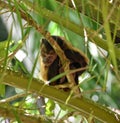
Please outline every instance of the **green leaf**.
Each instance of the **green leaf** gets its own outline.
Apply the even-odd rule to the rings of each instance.
[[[54,112],[53,114],[53,111],[55,107],[55,102],[54,101],[49,99],[46,106],[46,115],[51,116],[53,116]]]
[[[4,96],[5,94],[5,85],[4,84],[0,84],[0,96]]]
[[[0,59],[4,57],[5,57],[6,50],[7,44],[9,42],[6,41],[2,41],[4,42],[0,42]]]

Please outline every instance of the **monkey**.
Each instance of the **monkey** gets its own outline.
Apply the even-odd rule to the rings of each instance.
[[[59,74],[64,72],[61,62],[59,57],[53,48],[50,44],[46,39],[42,39],[40,49],[40,74],[43,81],[48,81],[52,78]],[[72,47],[72,45],[68,44],[62,37],[58,36],[52,36],[52,37],[57,43],[64,52],[64,54],[70,62],[70,67],[69,65],[70,70],[73,70],[79,68],[86,67],[88,63],[88,58],[83,54],[85,53],[83,53],[77,49]],[[50,83],[49,85],[56,85],[63,84],[67,83],[67,79],[66,76],[63,77],[55,81]],[[83,71],[79,71],[72,74],[74,78],[76,84],[78,84],[78,79],[79,75],[80,75],[86,70],[81,70]]]

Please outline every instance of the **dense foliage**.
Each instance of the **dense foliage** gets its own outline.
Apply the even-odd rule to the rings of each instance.
[[[70,0],[0,0],[0,100],[0,122],[14,122],[23,123],[55,122],[73,123],[77,122],[94,123],[104,122],[115,123],[120,122],[120,98],[119,94],[120,88],[120,51],[119,47],[120,39],[120,4],[119,0]],[[65,41],[71,43],[73,48],[77,48],[81,52],[83,56],[87,57],[89,61],[85,71],[78,77],[79,82],[78,85],[81,91],[80,95],[73,94],[73,90],[67,92],[52,86],[48,86],[45,81],[40,79],[40,71],[42,71],[42,66],[40,66],[39,60],[41,56],[40,52],[41,40],[43,38],[47,39],[61,60],[65,61],[64,55],[63,55],[61,50],[52,37],[54,35],[64,37]],[[75,73],[67,68],[63,68],[64,70],[62,74],[59,74],[51,79],[51,81],[70,75],[69,73]]]

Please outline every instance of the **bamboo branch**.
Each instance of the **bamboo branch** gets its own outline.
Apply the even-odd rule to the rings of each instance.
[[[97,104],[85,98],[70,98],[67,103],[65,103],[69,95],[70,94],[63,91],[58,90],[55,88],[50,86],[44,85],[45,84],[41,81],[36,79],[33,79],[31,85],[29,89],[29,92],[33,93],[37,93],[39,95],[43,95],[41,96],[47,97],[65,105],[70,107],[75,110],[82,113],[83,116],[89,116],[91,114],[97,119],[103,122],[116,123],[118,123],[120,119],[120,116],[114,113],[110,110],[103,106]],[[2,77],[1,83],[12,86],[16,88],[20,88],[21,89],[26,90],[28,86],[28,81],[29,81],[28,77],[26,77],[22,75],[19,73],[13,72],[10,70],[6,70],[6,71],[4,74],[2,69],[0,69],[0,77]]]

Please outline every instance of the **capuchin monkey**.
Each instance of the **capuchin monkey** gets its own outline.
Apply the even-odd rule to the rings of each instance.
[[[59,57],[53,48],[46,39],[42,39],[40,49],[40,75],[42,80],[44,81],[48,81],[52,78],[59,74],[64,72],[64,70],[63,68]],[[86,67],[88,63],[88,59],[82,52],[75,48],[70,44],[67,43],[69,42],[67,42],[62,38],[58,36],[52,36],[52,37],[57,43],[64,52],[64,54],[70,62],[70,67],[69,65],[70,70],[73,70],[79,68]],[[68,83],[66,76],[63,77],[55,81],[50,83],[50,85],[58,85]],[[82,74],[84,71],[83,69],[82,71],[76,72],[72,74],[74,78],[76,84],[78,84],[78,76]]]

